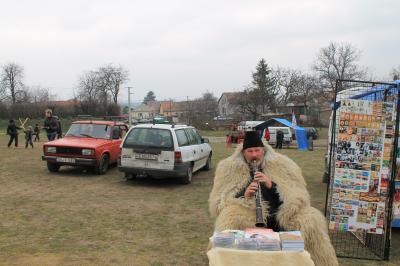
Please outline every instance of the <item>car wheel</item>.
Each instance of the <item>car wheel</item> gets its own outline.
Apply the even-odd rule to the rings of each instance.
[[[207,171],[211,169],[211,162],[212,164],[211,160],[212,158],[211,157],[211,153],[208,157],[206,164],[203,169]]]
[[[128,180],[132,180],[136,178],[136,174],[126,173],[125,171],[124,175],[127,181]]]
[[[60,168],[60,165],[48,162],[47,163],[47,167],[50,172],[58,172]]]
[[[109,164],[109,159],[107,154],[104,154],[101,159],[99,163],[95,168],[95,170],[96,174],[101,175],[105,174],[107,172]]]
[[[187,168],[187,170],[186,175],[181,179],[181,183],[184,184],[190,184],[192,181],[193,173],[193,169],[191,165]]]

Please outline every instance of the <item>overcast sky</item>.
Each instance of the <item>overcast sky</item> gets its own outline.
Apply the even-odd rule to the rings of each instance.
[[[400,41],[399,0],[294,0],[258,1],[228,0],[166,1],[80,0],[58,1],[54,0],[18,1],[0,0],[0,65],[14,62],[24,67],[26,84],[30,86],[40,85],[51,89],[59,100],[73,97],[78,78],[82,73],[110,63],[120,65],[129,71],[130,79],[125,86],[133,86],[134,100],[141,100],[149,90],[154,91],[158,100],[172,98],[178,100],[198,97],[206,91],[213,92],[217,98],[223,91],[238,91],[251,82],[251,74],[260,58],[265,58],[269,65],[296,68],[309,71],[319,49],[328,45],[330,41],[351,43],[363,52],[359,64],[368,67],[375,78],[389,78],[390,69],[400,65]],[[127,93],[123,91],[121,99],[126,102]]]

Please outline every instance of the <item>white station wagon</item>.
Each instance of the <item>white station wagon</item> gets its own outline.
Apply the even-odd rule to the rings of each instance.
[[[201,169],[208,170],[211,168],[212,149],[208,143],[208,139],[202,138],[194,127],[183,125],[159,124],[141,124],[133,127],[128,131],[121,144],[121,156],[118,167],[121,172],[124,172],[127,179],[132,179],[139,175],[148,175],[156,178],[177,177],[185,184],[191,183],[193,173]]]

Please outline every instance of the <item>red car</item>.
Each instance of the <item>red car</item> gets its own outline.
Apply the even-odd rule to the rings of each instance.
[[[103,174],[107,171],[110,164],[116,163],[120,155],[120,145],[123,137],[128,130],[128,126],[122,122],[106,121],[77,121],[72,123],[64,138],[63,138],[44,143],[43,150],[44,154],[41,159],[47,162],[47,167],[50,172],[58,172],[61,165],[78,166],[85,166],[94,169],[97,174]]]

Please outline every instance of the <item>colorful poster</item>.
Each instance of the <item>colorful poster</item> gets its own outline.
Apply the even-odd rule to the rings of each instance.
[[[349,231],[365,231],[369,233],[383,234],[384,225],[387,202],[388,188],[391,173],[390,169],[394,130],[394,112],[392,103],[366,101],[360,100],[343,100],[337,113],[338,117],[338,124],[336,130],[336,140],[334,176],[333,180],[329,226],[330,230]]]
[[[400,220],[400,182],[398,181],[396,181],[395,184],[395,188],[393,200],[393,220]]]

